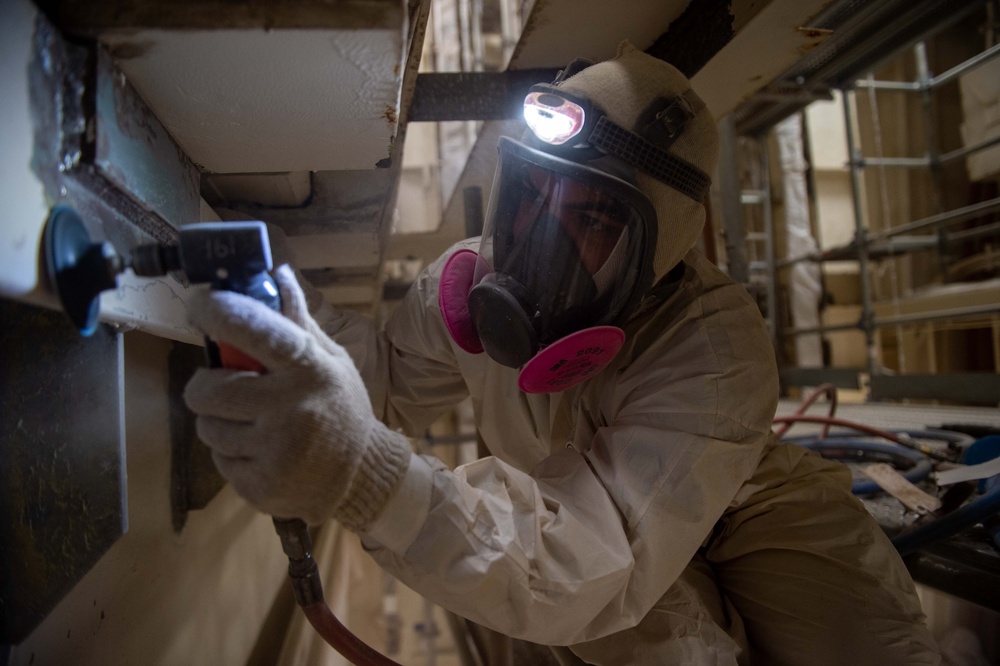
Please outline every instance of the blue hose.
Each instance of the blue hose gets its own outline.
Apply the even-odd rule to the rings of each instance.
[[[851,454],[860,454],[873,453],[891,456],[896,462],[911,463],[909,467],[901,472],[904,477],[913,484],[925,480],[932,470],[932,461],[920,452],[892,443],[853,440],[849,441],[842,441],[845,437],[832,436],[824,439],[806,438],[786,438],[782,441],[795,443],[815,451],[821,454],[839,451],[845,451]],[[855,480],[852,485],[852,492],[856,495],[868,495],[882,492],[882,488],[874,481],[866,480]]]
[[[900,534],[893,538],[892,542],[901,555],[906,555],[914,552],[929,543],[952,536],[966,529],[986,520],[1000,512],[1000,483],[991,486],[989,491],[977,499],[934,521]]]
[[[978,498],[942,517],[897,535],[890,540],[901,555],[908,555],[933,542],[950,537],[983,522],[994,544],[1000,550],[1000,474],[985,481],[986,492]],[[785,437],[782,441],[800,444],[821,454],[842,451],[849,455],[879,454],[891,456],[898,463],[912,462],[911,466],[901,473],[911,482],[916,483],[927,478],[933,467],[931,459],[921,452],[896,444],[856,440],[857,433],[838,432],[821,439],[809,436],[790,438]],[[913,437],[937,439],[942,439],[962,449],[967,442],[949,439],[948,433],[934,431],[913,431],[905,433]],[[855,495],[864,495],[880,492],[881,488],[875,482],[859,480],[853,483],[852,490]]]

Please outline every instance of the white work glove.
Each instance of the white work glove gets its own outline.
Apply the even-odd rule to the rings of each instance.
[[[247,353],[268,369],[265,373],[225,369],[199,369],[189,382],[183,396],[189,408],[197,414],[197,435],[210,446],[216,467],[243,497],[271,516],[302,519],[315,525],[332,516],[354,531],[364,531],[377,516],[409,466],[410,447],[406,438],[386,427],[374,417],[367,392],[353,361],[345,350],[325,335],[309,314],[303,293],[289,266],[281,266],[275,274],[281,295],[284,316],[245,296],[225,291],[207,291],[196,296],[189,305],[190,322],[213,340],[225,342]]]

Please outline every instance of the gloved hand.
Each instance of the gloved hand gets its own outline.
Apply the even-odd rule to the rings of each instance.
[[[208,291],[194,298],[188,307],[191,323],[215,341],[223,341],[249,354],[268,369],[264,374],[228,369],[199,369],[187,385],[183,399],[197,415],[197,433],[210,448],[217,468],[242,496],[263,511],[280,518],[300,518],[315,525],[332,516],[351,529],[363,532],[373,521],[408,468],[410,449],[407,439],[375,420],[364,384],[348,352],[325,335],[308,312],[306,300],[289,266],[280,266],[275,275],[283,302],[283,316],[250,298],[232,292]]]

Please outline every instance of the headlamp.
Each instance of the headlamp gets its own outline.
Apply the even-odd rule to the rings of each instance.
[[[536,92],[528,93],[524,101],[524,115],[527,125],[539,139],[552,145],[561,145],[578,134],[583,129],[587,114],[582,106],[564,97],[547,92]]]
[[[670,152],[670,147],[683,132],[689,122],[705,105],[691,90],[677,97],[655,99],[642,115],[635,131],[622,127],[611,120],[602,109],[585,98],[560,90],[558,84],[536,84],[531,88],[523,103],[525,122],[536,138],[548,146],[535,146],[540,149],[581,163],[610,155],[672,187],[699,203],[703,202],[711,183],[711,177],[692,164]]]

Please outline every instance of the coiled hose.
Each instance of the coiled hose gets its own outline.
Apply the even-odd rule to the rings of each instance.
[[[926,480],[933,468],[931,460],[921,452],[891,443],[869,441],[850,439],[855,435],[836,433],[824,439],[802,438],[787,438],[783,441],[796,443],[819,453],[825,457],[841,460],[860,460],[867,457],[889,458],[894,467],[901,469],[901,475],[913,484]],[[875,481],[859,479],[852,483],[852,492],[856,495],[867,495],[882,492],[882,488]]]
[[[904,556],[912,553],[932,542],[953,536],[1000,513],[1000,483],[995,483],[990,490],[983,495],[942,517],[897,535],[891,539],[898,552]]]
[[[955,462],[964,448],[971,443],[972,438],[962,433],[948,430],[888,431],[836,418],[837,392],[834,386],[824,383],[804,399],[793,415],[775,418],[773,423],[779,426],[775,434],[783,441],[797,443],[834,458],[836,452],[846,453],[846,457],[858,457],[867,455],[890,456],[900,466],[911,463],[902,475],[913,483],[925,480],[933,468],[932,460]],[[982,522],[995,545],[1000,551],[1000,475],[988,482],[986,491],[982,496],[943,516],[898,534],[890,539],[901,556],[911,554],[930,543],[953,536]],[[824,425],[820,437],[784,437],[785,433],[798,421]],[[823,393],[830,400],[830,408],[827,416],[810,416],[803,413]],[[852,492],[857,495],[872,494],[881,490],[877,483],[859,479],[852,484]],[[946,452],[921,443],[918,439],[944,441],[948,446]],[[859,433],[878,436],[891,443],[856,441]],[[834,425],[849,428],[851,432],[830,433],[829,428]]]

